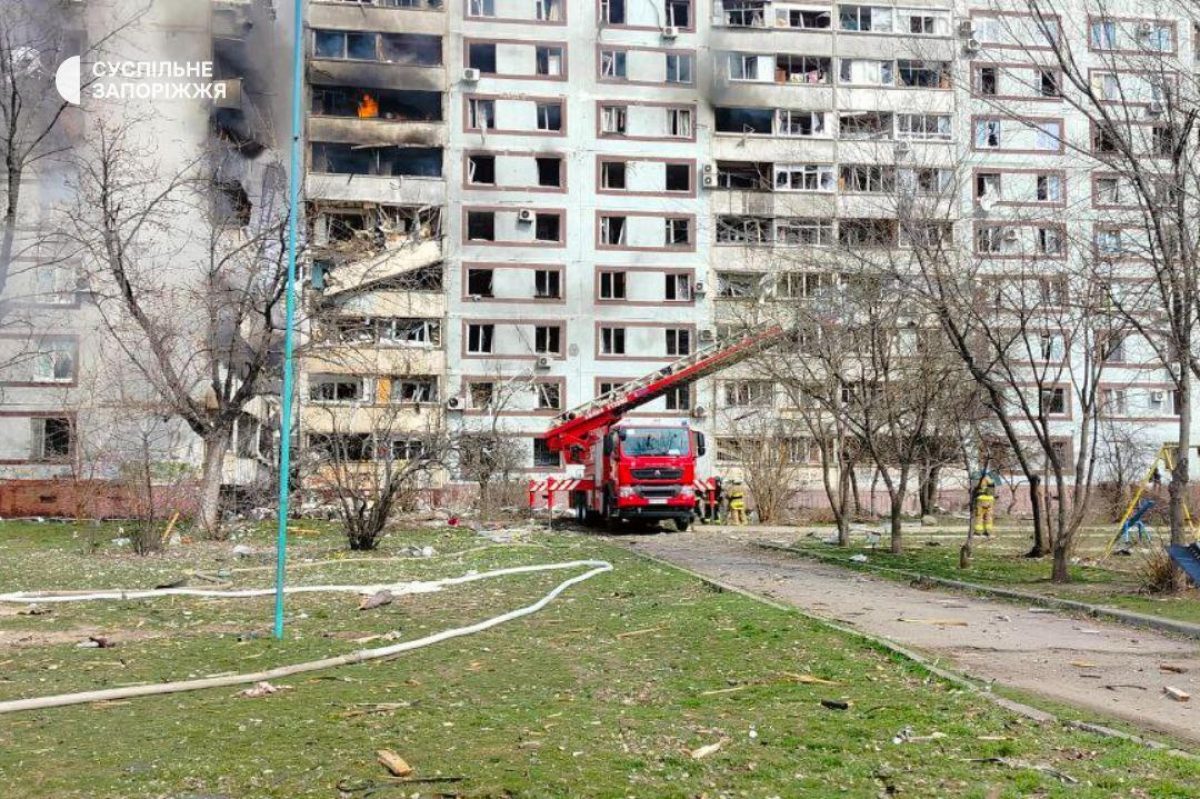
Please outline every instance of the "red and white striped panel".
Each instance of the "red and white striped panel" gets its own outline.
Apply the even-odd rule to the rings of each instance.
[[[535,493],[544,493],[548,491],[569,491],[579,488],[584,481],[578,478],[548,478],[540,480],[531,480],[529,486],[529,491]]]

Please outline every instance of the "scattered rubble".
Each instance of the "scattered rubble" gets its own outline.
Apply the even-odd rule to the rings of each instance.
[[[391,591],[384,589],[364,598],[360,603],[358,607],[359,611],[369,610],[391,604],[394,600],[394,596]]]
[[[414,770],[405,760],[393,751],[385,749],[381,749],[376,752],[378,762],[382,765],[393,775],[397,777],[407,777],[413,774]]]
[[[1169,698],[1177,702],[1189,702],[1191,697],[1190,694],[1174,686],[1165,686],[1163,689],[1163,693]]]

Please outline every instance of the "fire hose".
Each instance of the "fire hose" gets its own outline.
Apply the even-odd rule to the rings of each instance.
[[[286,587],[284,593],[373,593],[386,589],[396,595],[428,593],[447,587],[503,576],[589,567],[587,572],[566,579],[533,603],[470,625],[442,631],[421,638],[372,649],[255,672],[37,697],[0,702],[0,715],[20,711],[175,693],[259,682],[390,657],[452,639],[479,633],[510,621],[531,615],[543,609],[569,588],[614,568],[609,562],[596,560],[578,561],[512,567],[436,580],[373,585],[324,585]],[[16,592],[0,594],[0,603],[55,603],[142,599],[175,596],[246,598],[273,595],[274,589],[203,589],[168,588],[153,590],[103,590],[80,592]]]

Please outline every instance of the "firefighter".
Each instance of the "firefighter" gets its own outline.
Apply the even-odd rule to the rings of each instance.
[[[722,523],[724,514],[722,506],[725,501],[725,495],[723,482],[720,477],[713,477],[713,488],[710,495],[711,499],[708,510],[709,514],[709,522],[716,524]]]
[[[729,522],[736,526],[743,526],[747,524],[747,519],[745,493],[740,480],[733,480],[731,488],[728,495],[729,499]]]
[[[974,513],[974,532],[990,538],[994,528],[995,483],[990,474],[984,470],[976,487],[976,493]]]

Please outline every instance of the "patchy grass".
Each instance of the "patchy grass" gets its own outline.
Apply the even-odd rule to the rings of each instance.
[[[426,529],[394,533],[378,553],[293,570],[292,584],[384,581],[454,575],[508,565],[603,557],[617,569],[573,588],[538,615],[391,660],[281,680],[286,691],[248,700],[232,688],[0,717],[0,795],[89,799],[182,796],[285,797],[410,796],[516,797],[875,796],[895,791],[912,797],[1190,797],[1200,773],[1194,762],[1058,727],[1040,727],[931,677],[908,662],[791,614],[706,585],[590,537],[538,533],[527,546],[494,546],[457,556],[380,562],[407,544],[432,545],[444,554],[488,543],[469,532]],[[404,639],[475,621],[531,602],[567,575],[555,573],[488,580],[402,600],[361,614],[352,595],[319,595],[290,600],[286,641],[268,638],[270,600],[216,601],[178,598],[56,607],[50,616],[0,616],[0,699],[263,668],[359,649],[352,639],[398,631]],[[81,531],[68,526],[0,524],[0,584],[8,589],[150,586],[192,570],[269,565],[269,530],[250,530],[241,538],[263,554],[234,563],[229,544],[196,544],[143,560],[110,545],[81,546]],[[379,747],[398,751],[422,776],[464,777],[459,783],[387,784],[373,754]],[[300,538],[292,551],[297,561],[339,555],[338,539],[327,533]],[[74,644],[87,630],[118,640],[113,649],[78,649]],[[237,585],[268,585],[270,572],[235,572]],[[892,737],[905,728],[930,740],[895,745]],[[1072,786],[1033,766],[1046,766],[1080,781]],[[717,742],[722,748],[699,760],[688,753]],[[826,709],[820,699],[847,699],[848,710]],[[970,760],[1006,757],[1009,766]],[[803,683],[801,673],[834,683]]]
[[[877,549],[856,545],[843,551],[814,538],[804,538],[792,545],[805,553],[845,567],[872,571],[880,576],[905,581],[911,578],[885,569],[897,569],[937,577],[966,581],[994,587],[1026,591],[1061,598],[1120,608],[1176,620],[1200,623],[1200,593],[1194,589],[1173,597],[1154,597],[1141,592],[1133,567],[1141,556],[1113,556],[1102,563],[1098,560],[1085,560],[1070,567],[1072,582],[1063,586],[1049,581],[1049,559],[1029,559],[1011,546],[1011,539],[1001,542],[977,539],[970,568],[964,571],[958,567],[961,540],[928,539],[919,533],[909,535],[908,548],[898,556],[888,552],[884,540]],[[848,558],[861,552],[870,560],[865,564],[851,563]],[[936,540],[939,546],[927,546],[925,540]]]

